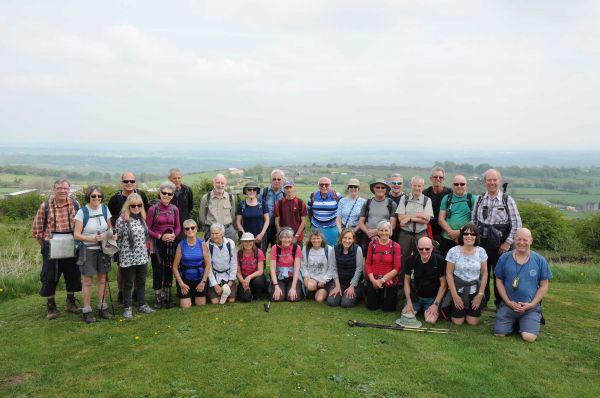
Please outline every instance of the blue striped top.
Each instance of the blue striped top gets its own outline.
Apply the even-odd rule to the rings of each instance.
[[[329,190],[327,197],[323,199],[320,192],[318,191],[314,193],[314,203],[312,202],[310,196],[307,205],[307,211],[312,212],[311,223],[314,227],[321,228],[327,228],[336,226],[336,219],[338,206],[338,202],[334,198],[333,191]],[[344,197],[338,193],[338,200]]]

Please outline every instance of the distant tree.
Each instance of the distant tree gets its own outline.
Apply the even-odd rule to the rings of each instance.
[[[558,242],[570,233],[567,221],[566,221],[558,210],[554,208],[535,203],[519,202],[519,212],[523,221],[523,225],[531,230],[534,238],[534,247],[540,249],[554,250]]]

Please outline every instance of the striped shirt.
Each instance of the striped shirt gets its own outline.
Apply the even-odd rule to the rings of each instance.
[[[504,193],[499,191],[497,196],[493,199],[489,197],[487,191],[482,197],[481,201],[477,200],[477,205],[475,205],[472,214],[472,219],[477,225],[484,224],[490,225],[499,224],[511,224],[511,229],[505,242],[512,245],[517,230],[522,227],[522,221],[515,202],[512,197],[508,196],[507,199],[507,205],[508,209],[504,208],[502,197]],[[484,218],[484,207],[487,207],[487,218]]]
[[[336,226],[336,219],[338,206],[338,202],[343,196],[337,192],[337,201],[335,198],[334,191],[329,190],[325,198],[324,199],[319,191],[318,191],[311,195],[307,204],[307,209],[311,217],[311,224],[317,228],[328,228]]]
[[[60,205],[56,204],[53,197],[48,200],[49,207],[47,224],[45,234],[43,228],[45,213],[45,201],[41,204],[35,217],[32,228],[33,236],[37,239],[50,240],[52,237],[52,233],[57,232],[65,233],[66,232],[73,232],[74,224],[74,219],[76,211],[73,203],[74,199],[68,198],[66,202]]]

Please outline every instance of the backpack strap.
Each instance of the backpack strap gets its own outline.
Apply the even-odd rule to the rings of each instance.
[[[213,192],[209,190],[206,195],[206,200],[204,209],[204,216],[205,224],[206,224],[209,208],[209,204],[211,197],[211,193]]]
[[[475,207],[474,217],[473,222],[477,225],[479,221],[478,218],[478,210],[482,201],[483,201],[483,197],[485,194],[486,193],[479,195]]]
[[[44,235],[47,228],[49,215],[49,199],[47,198],[44,203],[44,216],[42,234]]]
[[[366,202],[365,215],[365,224],[368,221],[370,209],[370,205],[372,201],[372,198],[368,198]]]
[[[472,211],[473,205],[473,201],[472,199],[473,195],[471,193],[467,193],[467,203],[470,210]]]
[[[83,215],[83,230],[89,221],[90,216],[88,207],[86,206],[85,205],[82,209]]]

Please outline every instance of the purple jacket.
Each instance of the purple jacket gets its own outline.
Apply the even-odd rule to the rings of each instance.
[[[157,205],[150,206],[146,220],[148,227],[148,231],[151,238],[155,239],[159,239],[162,234],[168,229],[172,229],[174,234],[177,236],[181,233],[181,227],[179,217],[179,211],[177,207],[170,204],[165,206],[161,201]],[[156,206],[158,207],[158,214],[155,221],[154,219]],[[174,212],[173,215],[172,208]]]

